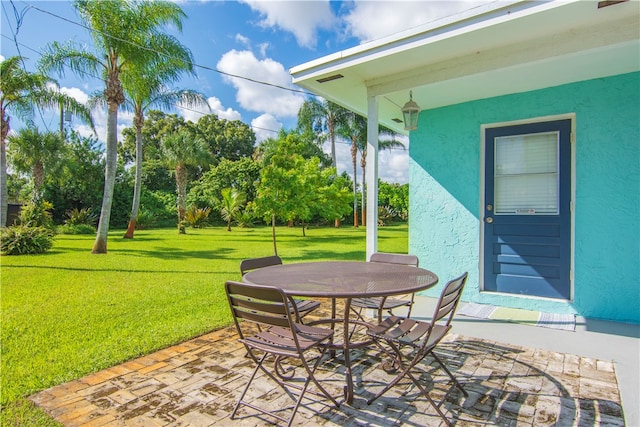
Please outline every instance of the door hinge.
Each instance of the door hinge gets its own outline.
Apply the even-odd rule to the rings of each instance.
[[[570,142],[571,144],[575,144],[575,134],[576,133],[572,132],[570,134]]]

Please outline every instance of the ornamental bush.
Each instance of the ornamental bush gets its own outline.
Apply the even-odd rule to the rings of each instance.
[[[44,253],[52,247],[54,233],[51,229],[41,226],[32,227],[24,225],[17,225],[15,226],[7,227],[0,230],[0,252],[4,255],[19,255]]]

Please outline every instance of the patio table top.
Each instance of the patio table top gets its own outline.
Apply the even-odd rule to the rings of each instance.
[[[229,416],[253,366],[237,336],[234,328],[225,328],[32,395],[30,399],[65,426],[139,425],[150,426],[251,426],[272,425],[273,420],[256,416],[247,409],[240,411],[238,420],[230,421]],[[442,352],[457,378],[465,384],[469,398],[456,391],[447,396],[442,408],[460,427],[483,424],[504,426],[587,425],[625,425],[613,362],[450,334],[443,343]],[[440,426],[441,421],[426,402],[420,399],[410,385],[398,387],[369,407],[364,401],[390,378],[377,366],[381,356],[375,348],[365,348],[352,351],[356,389],[354,404],[334,408],[326,402],[315,399],[304,401],[293,424],[311,426],[363,425],[380,426],[404,425],[411,426]],[[344,381],[342,362],[339,355],[323,363],[316,376],[332,391],[339,394]],[[287,395],[265,381],[265,389],[253,391],[252,398],[273,401],[274,406],[289,404]],[[443,378],[438,370],[432,372],[426,364],[424,378],[433,377],[436,397]],[[326,301],[321,309],[331,306]]]
[[[438,281],[438,275],[428,270],[411,266],[381,263],[350,261],[323,261],[319,262],[290,263],[261,268],[247,273],[243,276],[243,281],[256,284],[280,287],[285,293],[298,296],[342,298],[389,296],[413,293],[427,289],[435,285]]]

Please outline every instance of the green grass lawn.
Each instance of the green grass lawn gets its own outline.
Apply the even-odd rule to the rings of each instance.
[[[270,228],[234,229],[229,233],[224,226],[204,229],[188,229],[187,235],[179,235],[175,229],[137,231],[133,240],[122,239],[123,231],[115,231],[109,234],[108,255],[94,255],[90,253],[95,236],[57,236],[52,249],[46,255],[2,256],[1,261],[1,410],[0,420],[3,426],[34,425],[56,425],[29,404],[26,397],[40,390],[72,380],[230,324],[231,320],[223,287],[227,279],[240,280],[239,265],[240,259],[273,254]],[[365,229],[346,226],[341,228],[310,228],[303,238],[301,228],[277,228],[278,253],[286,263],[319,260],[365,260]],[[407,225],[379,228],[379,251],[407,253]]]

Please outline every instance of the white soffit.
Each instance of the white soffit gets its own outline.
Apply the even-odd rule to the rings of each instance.
[[[414,100],[424,109],[432,108],[489,97],[538,89],[573,82],[640,70],[640,1],[634,0],[601,8],[596,1],[581,0],[575,1],[523,2],[493,2],[473,16],[462,14],[449,21],[436,23],[364,44],[290,69],[296,84],[318,95],[365,115],[367,111],[367,94],[380,96],[379,110],[380,122],[400,131],[402,126],[391,119],[401,118],[399,109],[408,99],[408,90],[413,90]],[[337,74],[345,77],[321,83],[317,80]]]

